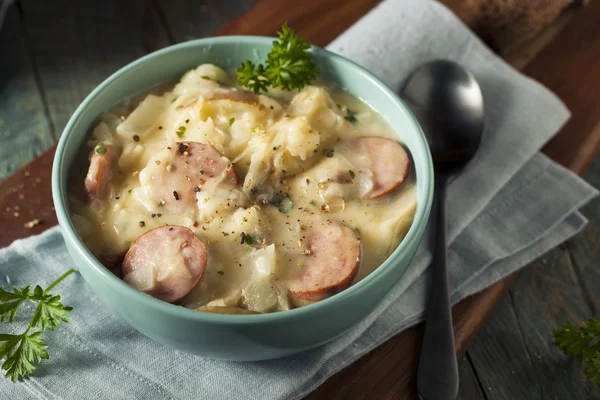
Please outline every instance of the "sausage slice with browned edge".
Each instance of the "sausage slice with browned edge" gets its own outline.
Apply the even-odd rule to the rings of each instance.
[[[303,244],[305,256],[301,272],[297,278],[291,282],[289,286],[290,293],[296,300],[317,301],[322,300],[342,291],[350,286],[352,280],[358,270],[360,259],[360,242],[352,230],[342,223],[319,220],[302,232],[304,237]]]
[[[359,195],[364,198],[373,199],[381,197],[393,191],[401,185],[408,176],[410,168],[410,160],[408,155],[404,148],[397,142],[390,139],[378,137],[362,137],[353,141],[350,146],[350,151],[347,156],[350,162],[356,166],[357,171],[354,171],[357,176],[355,180],[359,187]]]
[[[90,160],[90,164],[84,183],[85,192],[88,200],[92,200],[101,196],[106,186],[112,177],[112,166],[118,155],[117,149],[112,145],[106,145],[101,148],[105,151],[103,153],[99,153],[95,150]]]
[[[178,301],[193,290],[198,284],[205,270],[207,262],[207,252],[205,244],[188,228],[179,226],[163,226],[149,231],[137,238],[131,246],[126,255],[121,267],[122,277],[125,282],[137,289],[161,300],[171,303]]]
[[[149,197],[155,204],[165,208],[162,209],[171,214],[179,215],[192,212],[197,208],[197,199],[196,194],[200,191],[210,190],[216,185],[226,185],[234,188],[238,182],[237,175],[230,160],[222,155],[211,144],[195,142],[179,142],[163,150],[156,155],[140,173],[140,180],[145,187]]]

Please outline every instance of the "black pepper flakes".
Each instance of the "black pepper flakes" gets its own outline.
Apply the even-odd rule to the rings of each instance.
[[[140,227],[144,227],[145,225],[145,221],[139,221],[139,225]]]
[[[182,143],[180,143],[179,142],[177,151],[181,154],[183,154],[188,148],[188,146]]]
[[[135,135],[134,134],[133,139],[135,142],[139,142],[140,139],[139,135]]]
[[[245,240],[245,232],[241,232],[240,237],[240,244],[244,244]]]
[[[161,126],[159,126],[158,129],[161,130],[164,128]]]
[[[177,191],[173,191],[173,195],[175,199],[175,200],[179,200],[180,199],[178,194]]]
[[[193,190],[194,190],[195,193],[197,193],[201,191],[200,187],[198,186],[194,186]]]
[[[169,231],[173,231],[173,227],[171,227],[170,226]]]
[[[156,213],[157,217],[161,217],[162,215],[162,213],[157,213],[157,215]]]

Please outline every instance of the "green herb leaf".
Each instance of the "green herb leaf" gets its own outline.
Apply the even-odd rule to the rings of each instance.
[[[229,119],[229,127],[230,125],[230,128],[235,121],[235,117],[234,119],[233,117]]]
[[[203,79],[206,80],[210,80],[212,79],[208,76],[204,75],[200,77]]]
[[[6,356],[6,360],[2,365],[2,369],[6,371],[5,376],[9,378],[14,382],[26,375],[32,375],[36,368],[35,364],[39,364],[43,358],[48,360],[49,356],[46,350],[48,346],[44,342],[41,336],[43,332],[39,331],[28,335],[25,333],[10,339],[6,342],[7,346],[7,350],[4,355],[0,348],[0,356]]]
[[[269,80],[272,87],[280,87],[286,90],[300,89],[315,79],[318,73],[318,69],[311,60],[310,43],[296,33],[285,23],[279,33],[279,40],[273,42],[273,46],[268,56],[266,71],[266,75]]]
[[[218,273],[216,274],[218,274],[222,276],[224,275],[224,271],[220,270],[216,272]]]
[[[348,172],[351,178],[353,179],[355,178],[355,174],[353,170],[349,170]]]
[[[183,137],[185,133],[187,128],[184,126],[179,126],[176,132],[176,133],[179,138]]]
[[[106,151],[107,151],[103,142],[101,142],[97,144],[95,151],[96,153],[101,155],[106,153]]]
[[[68,314],[73,308],[60,303],[60,296],[50,294],[49,291],[74,271],[74,269],[70,269],[58,278],[44,291],[38,284],[31,293],[30,286],[19,288],[13,288],[13,293],[0,289],[0,315],[1,321],[8,320],[10,324],[13,320],[19,305],[26,300],[37,303],[37,307],[29,324],[23,333],[18,335],[10,334],[0,334],[0,359],[5,359],[1,367],[6,372],[5,376],[15,382],[27,375],[32,375],[40,361],[48,358],[47,345],[43,340],[42,335],[47,330],[52,330],[61,322],[68,322]],[[41,330],[30,334],[30,330],[40,326]]]
[[[356,124],[358,121],[356,117],[357,113],[347,108],[347,116],[343,118],[345,119],[353,124]]]
[[[68,322],[68,314],[72,309],[72,307],[64,306],[60,301],[60,296],[55,296],[48,294],[43,294],[42,298],[38,300],[40,302],[38,307],[35,312],[31,322],[31,327],[35,328],[39,325],[41,325],[42,330],[53,330],[61,322]]]
[[[174,103],[179,97],[180,96],[175,96],[171,101],[171,103]]]
[[[29,286],[21,288],[15,288],[13,293],[5,291],[0,288],[0,322],[4,322],[6,319],[10,323],[14,320],[17,311],[19,307],[24,300],[28,299],[29,295]]]
[[[265,70],[263,64],[256,65],[248,60],[239,67],[237,71],[238,83],[241,86],[247,87],[256,93],[267,92],[270,83],[265,76]]]
[[[584,375],[593,383],[600,386],[600,352],[596,352],[593,358],[585,363],[584,368]]]
[[[317,203],[313,200],[308,203],[313,206],[317,206]]]
[[[254,244],[256,241],[254,237],[252,235],[245,233],[244,236],[244,240],[245,244],[250,245]]]
[[[554,330],[553,335],[555,339],[553,343],[562,350],[565,354],[573,357],[583,363],[585,376],[591,381],[596,384],[600,384],[600,321],[594,318],[581,322],[582,326],[578,328],[571,322],[564,324],[562,328]]]
[[[278,40],[274,41],[265,66],[261,64],[256,65],[250,61],[246,61],[237,69],[238,83],[242,86],[248,87],[256,93],[266,92],[268,86],[275,88],[280,87],[285,90],[301,89],[315,79],[319,72],[317,66],[311,61],[310,43],[296,33],[285,23],[278,34]]]

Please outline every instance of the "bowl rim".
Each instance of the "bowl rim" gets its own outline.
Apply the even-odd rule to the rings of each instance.
[[[80,104],[70,118],[63,131],[59,140],[53,162],[52,179],[52,194],[58,220],[65,241],[74,244],[74,248],[86,262],[88,267],[101,276],[113,290],[119,291],[121,295],[132,298],[157,312],[169,314],[177,318],[201,322],[238,325],[268,323],[275,321],[279,322],[301,317],[333,308],[343,303],[345,297],[369,292],[369,288],[391,273],[391,264],[410,246],[418,247],[426,226],[432,203],[434,174],[430,151],[419,123],[409,108],[388,86],[366,69],[349,59],[317,46],[312,46],[312,52],[325,59],[333,59],[364,76],[377,91],[387,96],[394,105],[405,113],[413,124],[417,134],[417,144],[425,161],[423,168],[424,176],[419,177],[425,186],[425,195],[421,207],[418,202],[412,224],[403,240],[381,265],[360,281],[339,293],[321,301],[301,307],[279,312],[260,314],[239,315],[199,312],[193,309],[165,302],[139,291],[127,284],[111,272],[94,257],[77,234],[67,211],[68,198],[62,189],[63,178],[60,172],[63,168],[65,151],[68,139],[75,125],[86,109],[98,96],[107,87],[125,73],[153,59],[173,52],[205,46],[234,43],[252,45],[275,41],[274,37],[247,35],[231,35],[196,39],[169,46],[136,59],[113,73],[95,88]],[[397,282],[405,275],[408,265],[400,277],[395,278]],[[65,186],[69,177],[64,177]],[[82,266],[74,266],[79,270]]]

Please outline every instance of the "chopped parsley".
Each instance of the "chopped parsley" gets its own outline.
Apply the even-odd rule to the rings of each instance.
[[[159,207],[162,207],[166,204],[165,203],[164,201],[160,201],[158,204]]]
[[[174,103],[179,97],[180,96],[175,96],[171,101],[171,103]]]
[[[229,119],[229,126],[231,127],[235,121],[235,117],[234,119],[233,117]]]
[[[358,121],[356,117],[357,113],[348,108],[346,109],[347,113],[347,116],[343,118],[345,119],[351,123],[355,125]]]
[[[103,142],[101,142],[97,144],[95,151],[98,154],[102,155],[106,153],[107,151]]]
[[[355,174],[353,170],[349,170],[348,172],[351,178],[353,179],[355,178]]]
[[[210,80],[212,79],[208,76],[204,75],[200,77],[203,79],[206,80]]]
[[[218,274],[222,276],[225,274],[224,271],[220,270],[218,270],[217,273]]]
[[[177,135],[180,139],[184,135],[186,131],[186,127],[184,126],[179,126],[176,132]]]
[[[242,239],[244,244],[250,245],[254,244],[256,241],[256,240],[252,235],[244,233],[243,231],[241,235],[240,236],[242,242]]]
[[[313,200],[308,203],[313,206],[317,206],[317,203]]]

